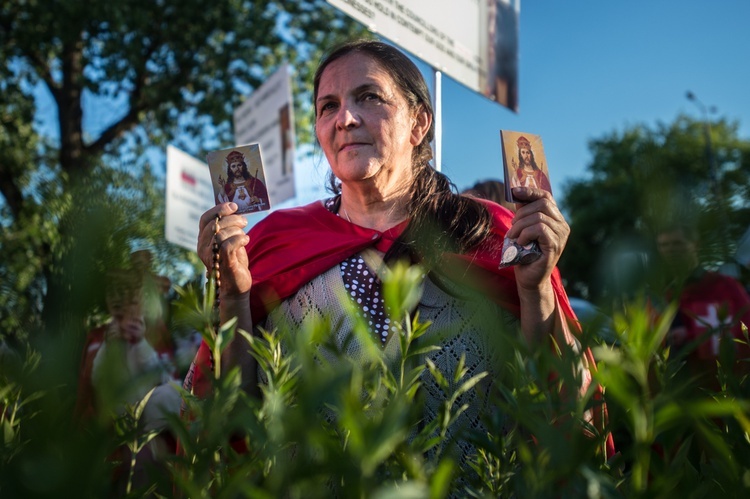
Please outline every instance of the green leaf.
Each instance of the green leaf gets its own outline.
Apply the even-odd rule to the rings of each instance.
[[[438,384],[444,391],[450,387],[448,382],[440,370],[439,370],[431,359],[427,358],[425,361],[427,365],[429,371],[435,380]]]

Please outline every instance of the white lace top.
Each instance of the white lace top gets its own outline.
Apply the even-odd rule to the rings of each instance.
[[[491,373],[472,390],[462,395],[457,402],[457,407],[468,403],[468,408],[448,431],[448,438],[453,437],[464,428],[483,430],[480,417],[488,408],[485,396],[498,366],[497,339],[503,330],[515,331],[518,326],[516,318],[482,296],[473,295],[465,299],[454,296],[453,289],[449,295],[428,278],[424,281],[422,297],[417,308],[421,322],[431,322],[427,333],[417,341],[439,345],[441,350],[428,353],[429,357],[448,380],[452,380],[460,358],[464,355],[467,374],[460,382],[484,371]],[[328,319],[333,326],[336,345],[341,352],[354,360],[363,357],[362,344],[350,335],[355,323],[341,306],[340,298],[348,295],[340,269],[337,265],[313,279],[280,305],[265,322],[266,329],[273,329],[275,325],[287,322],[294,329],[310,319]],[[450,394],[445,394],[427,369],[422,376],[425,406],[425,422],[433,420],[439,412],[442,404]],[[395,361],[401,358],[399,340],[391,334],[384,346],[386,358]],[[458,437],[455,442],[462,456],[473,454],[473,446]],[[319,354],[328,361],[335,361],[333,354],[322,348]]]

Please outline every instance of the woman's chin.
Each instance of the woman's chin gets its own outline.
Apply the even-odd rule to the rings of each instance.
[[[333,169],[334,175],[343,182],[355,182],[367,180],[375,177],[380,170],[380,166],[375,166],[369,163],[363,164],[355,164],[339,165],[338,168]]]

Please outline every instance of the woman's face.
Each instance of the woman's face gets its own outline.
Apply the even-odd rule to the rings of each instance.
[[[374,180],[376,186],[385,185],[411,180],[412,170],[412,153],[415,146],[421,143],[432,121],[425,111],[416,112],[409,109],[409,105],[394,81],[375,59],[360,53],[350,53],[329,64],[321,75],[316,102],[316,133],[318,140],[335,175],[345,186],[353,182]]]

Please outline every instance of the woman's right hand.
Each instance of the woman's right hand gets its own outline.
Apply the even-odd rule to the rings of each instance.
[[[220,282],[220,292],[222,297],[229,297],[238,296],[249,292],[252,284],[252,277],[249,270],[247,254],[245,248],[249,241],[249,236],[243,231],[248,222],[244,216],[234,214],[238,208],[234,202],[218,204],[201,215],[197,249],[200,258],[208,270],[213,269],[214,259],[213,246],[215,241],[219,244]],[[217,214],[221,216],[218,233],[216,229],[216,219]]]

